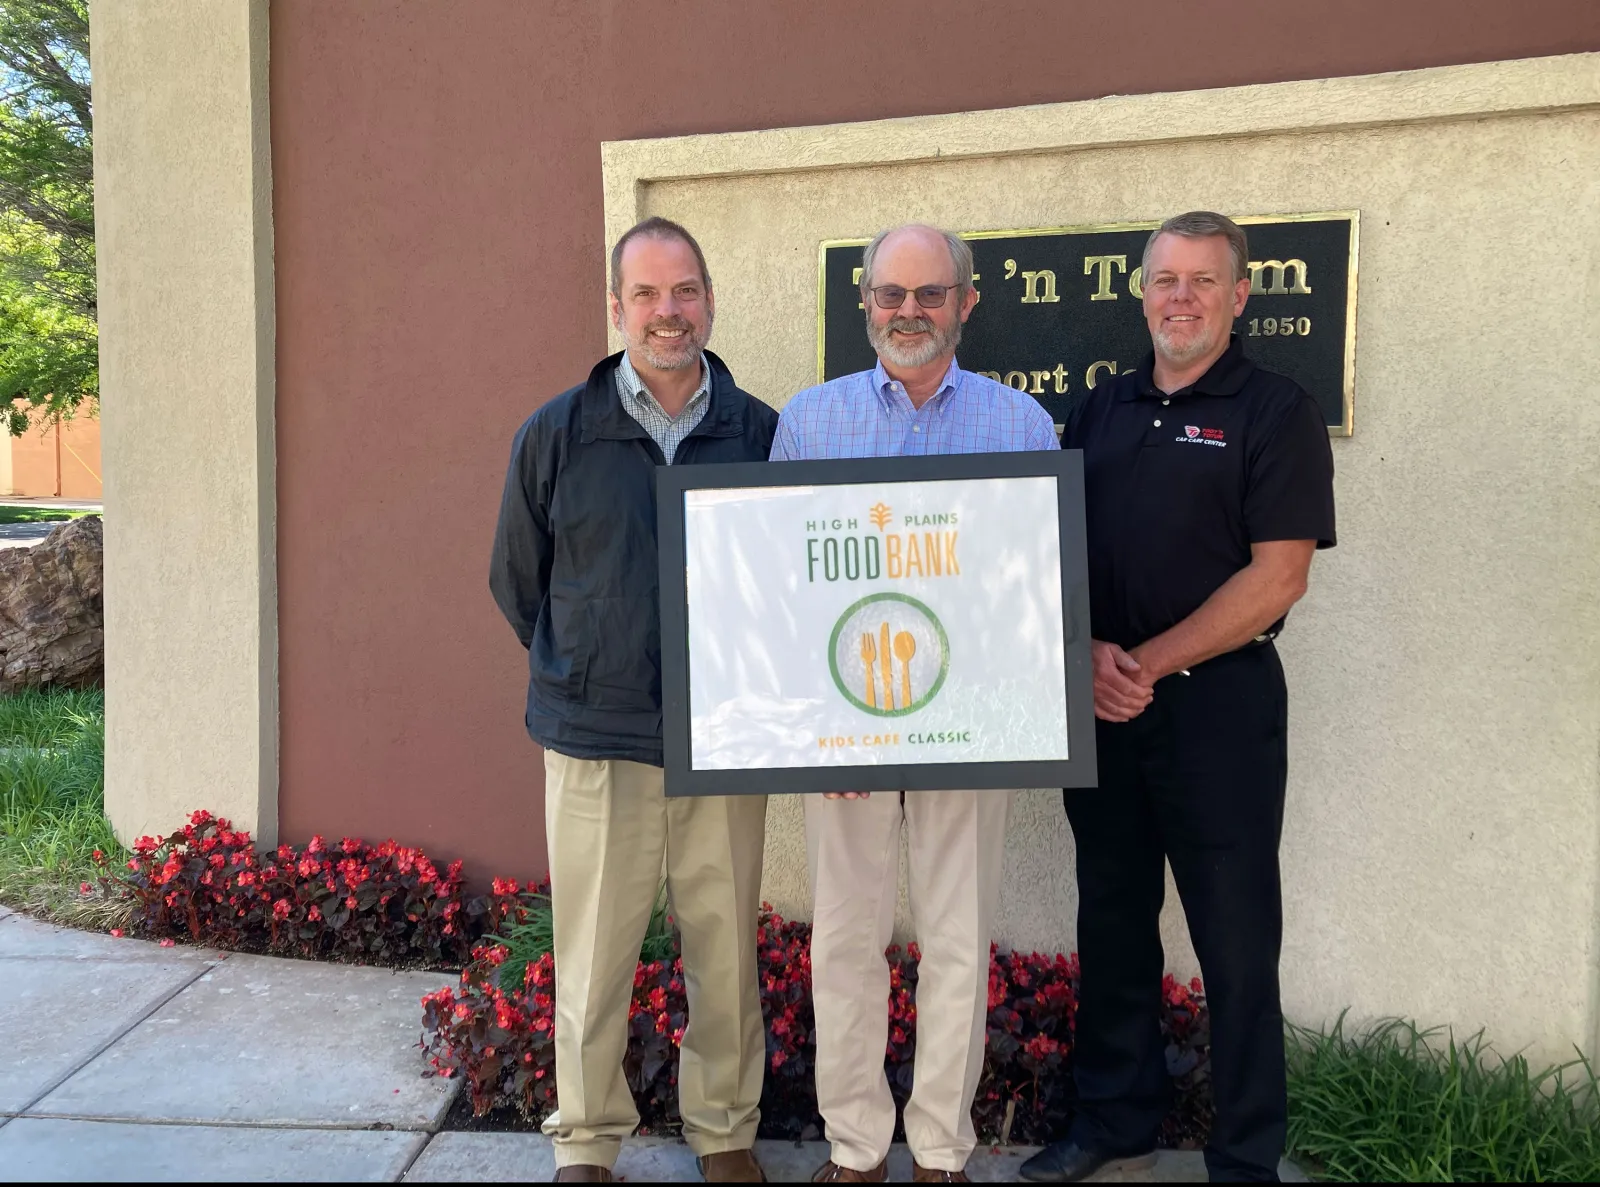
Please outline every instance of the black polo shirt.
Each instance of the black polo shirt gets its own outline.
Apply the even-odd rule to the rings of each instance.
[[[1197,382],[1168,396],[1154,387],[1152,354],[1139,369],[1102,382],[1069,413],[1062,446],[1084,450],[1091,623],[1094,637],[1128,648],[1141,644],[1188,617],[1234,574],[1250,563],[1253,542],[1314,538],[1322,549],[1335,544],[1332,453],[1326,427],[1315,401],[1291,379],[1260,369],[1246,357],[1236,334],[1222,357]]]

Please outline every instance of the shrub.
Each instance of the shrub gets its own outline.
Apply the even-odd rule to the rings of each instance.
[[[208,945],[303,957],[400,964],[459,967],[471,958],[473,942],[483,934],[519,920],[530,907],[532,896],[499,879],[491,895],[465,899],[460,861],[441,871],[422,851],[387,840],[375,846],[349,837],[330,847],[317,835],[302,849],[287,845],[259,853],[248,833],[205,811],[196,811],[179,831],[164,837],[140,837],[135,843],[124,874],[108,871],[103,881],[108,891],[133,901],[132,931],[154,938],[181,938]]]
[[[541,1118],[555,1109],[553,961],[549,953],[526,965],[522,985],[502,989],[499,972],[507,957],[504,944],[492,943],[474,948],[471,962],[463,972],[460,994],[447,987],[423,996],[423,1027],[433,1034],[435,1047],[449,1050],[449,1055],[435,1055],[431,1062],[447,1076],[462,1075],[475,1113],[481,1115],[498,1103],[513,1103],[526,1117]]]
[[[462,1075],[476,1115],[498,1107],[515,1106],[524,1117],[538,1121],[555,1108],[553,958],[548,952],[525,964],[520,984],[505,975],[510,951],[504,942],[492,941],[475,947],[458,989],[444,988],[423,997],[423,1023],[432,1064],[447,1076]],[[813,1049],[809,987],[809,928],[765,913],[761,921],[761,967],[769,1068],[762,1103],[763,1115],[796,1132],[816,1116],[810,1057]],[[641,960],[636,969],[629,1013],[629,1040],[623,1067],[646,1133],[669,1130],[678,1124],[676,1080],[678,1051],[687,1021],[687,1005],[681,958],[674,954],[667,959]],[[782,1124],[798,1112],[804,1119],[796,1126]]]
[[[548,952],[525,966],[520,984],[502,974],[510,952],[505,944],[491,941],[476,948],[458,988],[445,988],[423,997],[424,1046],[442,1075],[464,1077],[475,1114],[513,1106],[531,1121],[541,1119],[555,1107],[553,961]],[[1078,973],[1076,958],[995,952],[991,960],[987,1054],[973,1113],[981,1140],[1041,1143],[1061,1135],[1074,1100],[1070,1062]],[[781,919],[764,906],[758,933],[758,970],[767,1038],[767,1068],[762,1101],[762,1136],[794,1139],[821,1136],[814,1090],[815,1023],[810,994],[809,924]],[[688,1014],[680,959],[641,961],[635,975],[625,1072],[646,1132],[675,1126],[677,1053]],[[1178,1087],[1176,1106],[1163,1127],[1164,1143],[1191,1148],[1203,1144],[1210,1122],[1204,1001],[1198,980],[1182,986],[1169,977],[1165,983],[1163,1029],[1168,1039],[1168,1063]],[[909,1096],[915,1052],[915,995],[919,952],[890,948],[889,1033],[884,1066],[898,1104]]]

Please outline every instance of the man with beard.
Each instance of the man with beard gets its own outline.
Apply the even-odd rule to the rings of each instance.
[[[805,804],[809,872],[814,904],[811,956],[817,1051],[814,1077],[832,1155],[814,1177],[818,1182],[880,1182],[886,1179],[885,1161],[895,1126],[895,1108],[880,1056],[887,1044],[889,973],[884,954],[894,922],[902,830],[908,847],[910,900],[922,949],[917,994],[917,1059],[904,1121],[917,1182],[967,1182],[964,1167],[977,1141],[970,1111],[984,1056],[991,927],[998,901],[1007,818],[1012,792],[980,790],[810,796]],[[954,353],[976,300],[969,245],[946,231],[913,225],[882,232],[866,247],[860,284],[868,337],[878,356],[878,366],[798,393],[784,410],[772,450],[774,461],[1059,449],[1051,419],[1032,397],[957,366]]]
[[[1171,1092],[1160,1028],[1164,862],[1170,863],[1208,991],[1215,1118],[1205,1156],[1211,1180],[1275,1180],[1285,1138],[1286,1088],[1278,974],[1282,921],[1278,852],[1286,785],[1286,688],[1274,641],[1291,606],[1303,595],[1314,550],[1334,545],[1333,465],[1327,431],[1317,405],[1295,382],[1255,367],[1230,331],[1249,294],[1247,237],[1230,219],[1207,211],[1168,219],[1149,239],[1143,261],[1143,306],[1155,350],[1141,367],[1097,388],[1069,414],[1063,444],[1084,451],[1099,787],[1063,793],[1077,848],[1078,942],[1082,973],[1073,1058],[1079,1107],[1069,1134],[1025,1163],[1020,1174],[1031,1181],[1075,1182],[1110,1164],[1131,1167],[1150,1161]]]
[[[757,461],[768,455],[778,415],[738,387],[723,362],[707,350],[715,303],[703,252],[687,230],[655,217],[623,234],[611,254],[609,308],[627,350],[598,362],[585,382],[550,400],[522,425],[514,441],[493,552],[490,588],[530,659],[527,731],[545,750],[545,815],[554,927],[557,1110],[543,1125],[554,1142],[559,1181],[608,1181],[621,1144],[639,1120],[623,1070],[635,971],[663,869],[681,942],[688,1006],[677,1081],[684,1136],[708,1181],[758,1182],[763,1175],[752,1154],[766,1055],[755,954],[766,798],[742,795],[666,800],[663,789],[655,471],[661,465]]]

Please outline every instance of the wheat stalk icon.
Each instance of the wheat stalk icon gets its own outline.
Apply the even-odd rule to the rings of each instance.
[[[881,501],[869,509],[869,519],[881,530],[888,524],[892,516],[892,509]]]

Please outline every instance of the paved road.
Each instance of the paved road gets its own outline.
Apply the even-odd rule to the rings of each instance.
[[[0,524],[0,549],[33,546],[46,537],[50,531],[65,521],[56,520],[43,522]],[[0,499],[0,507],[11,506],[37,508],[92,510],[101,511],[101,504],[42,498],[38,499]]]
[[[61,521],[49,522],[0,524],[0,548],[29,547],[44,539]]]
[[[549,1141],[538,1134],[438,1132],[460,1083],[429,1076],[419,1047],[421,995],[450,980],[443,975],[277,959],[150,943],[52,927],[0,908],[0,1181],[303,1181],[315,1179],[380,1182],[550,1180],[555,1169]],[[632,1181],[699,1181],[693,1156],[676,1140],[632,1139],[615,1170]],[[827,1155],[823,1143],[760,1142],[756,1152],[774,1181],[805,1181]],[[968,1169],[977,1181],[1011,1181],[1030,1148],[980,1149]],[[1204,1181],[1200,1154],[1164,1152],[1153,1171],[1104,1181]],[[891,1155],[891,1179],[910,1179],[910,1156],[899,1146]],[[1305,1180],[1287,1163],[1283,1177]]]
[[[98,501],[89,501],[50,497],[9,496],[0,499],[0,506],[10,506],[40,508],[88,510],[101,511],[104,505]]]

